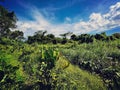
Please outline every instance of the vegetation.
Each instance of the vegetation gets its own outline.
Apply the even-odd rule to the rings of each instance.
[[[11,29],[16,27],[16,23],[17,19],[14,13],[14,12],[9,11],[2,6],[0,6],[0,90],[4,90],[8,89],[12,90],[16,89],[31,90],[107,90],[105,89],[112,90],[118,90],[120,87],[120,33],[116,33],[111,35],[112,36],[107,36],[104,32],[100,34],[93,35],[87,34],[75,35],[70,32],[63,34],[61,34],[62,38],[55,37],[53,34],[47,34],[47,31],[42,30],[37,32],[32,36],[28,36],[28,40],[23,40],[24,38],[24,34],[23,32],[18,30],[12,31],[11,30]],[[66,38],[70,35],[70,39]]]
[[[68,45],[70,46],[63,48],[59,48],[62,50],[60,50],[65,57],[68,58],[69,61],[75,65],[77,65],[84,70],[86,70],[92,73],[95,73],[102,77],[104,82],[108,88],[112,88],[112,90],[118,90],[119,87],[120,89],[120,60],[119,62],[120,58],[120,50],[119,46],[120,44],[120,40],[114,40],[116,41],[105,42],[101,41],[97,41],[93,43],[87,44],[85,43],[80,45],[76,44],[73,48],[73,45]]]
[[[56,48],[52,47],[48,47],[48,45],[42,45],[34,44],[36,45],[31,45],[20,43],[16,44],[16,42],[12,44],[14,45],[5,45],[7,46],[1,45],[0,51],[1,49],[0,60],[0,64],[1,62],[0,69],[0,73],[1,77],[0,86],[1,89],[8,89],[6,88],[13,89],[47,89],[45,90],[52,89],[61,89],[59,90],[68,89],[80,89],[78,88],[84,89],[88,89],[86,90],[92,89],[90,90],[96,89],[100,90],[101,88],[105,89],[102,79],[96,75],[92,74],[89,73],[80,69],[76,66],[71,65],[70,62],[65,59],[65,57],[60,54]],[[97,84],[96,82],[97,80]]]

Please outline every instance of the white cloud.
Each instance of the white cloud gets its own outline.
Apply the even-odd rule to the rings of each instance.
[[[68,17],[66,17],[64,23],[62,24],[52,24],[50,20],[46,19],[38,9],[36,8],[30,9],[32,10],[28,12],[32,15],[30,16],[35,20],[27,20],[19,21],[18,24],[18,29],[23,31],[25,34],[25,36],[32,35],[34,31],[35,32],[41,30],[48,30],[48,33],[52,33],[56,35],[57,36],[62,33],[64,33],[70,31],[77,34],[84,33],[96,32],[100,32],[112,29],[112,28],[119,27],[120,25],[120,2],[116,3],[116,4],[111,6],[109,12],[105,14],[102,15],[101,13],[92,13],[89,17],[89,19],[90,20],[86,21],[81,20],[77,22],[71,23],[72,19]],[[47,12],[46,14],[48,14]]]
[[[71,22],[71,18],[67,17],[65,19],[66,22]]]

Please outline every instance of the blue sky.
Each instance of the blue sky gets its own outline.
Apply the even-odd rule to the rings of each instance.
[[[46,30],[49,32],[47,33],[52,33],[56,35],[57,36],[62,33],[65,33],[70,31],[76,34],[87,33],[99,33],[105,31],[109,34],[115,33],[116,32],[120,32],[120,0],[5,0],[5,2],[1,3],[2,5],[11,10],[15,11],[16,14],[19,20],[18,21],[17,25],[18,25],[17,29],[22,30],[25,34],[26,36],[31,35],[35,32],[41,30]]]

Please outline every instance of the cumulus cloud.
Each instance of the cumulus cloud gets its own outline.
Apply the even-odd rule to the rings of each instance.
[[[65,33],[70,31],[71,32],[76,33],[74,34],[88,33],[95,32],[95,33],[104,31],[109,30],[113,28],[118,27],[120,26],[120,2],[119,2],[114,5],[110,6],[110,8],[108,9],[110,9],[108,13],[104,14],[98,13],[93,13],[89,16],[89,20],[88,21],[84,21],[82,20],[78,22],[73,22],[72,24],[72,19],[68,17],[65,17],[65,21],[61,24],[53,24],[52,25],[51,20],[46,19],[42,13],[36,8],[33,9],[33,8],[28,12],[31,13],[31,17],[35,20],[22,20],[17,23],[18,27],[18,29],[23,31],[25,34],[25,36],[31,35],[35,32],[41,30],[46,30],[49,32],[47,33],[52,33],[56,35],[57,36],[62,33]]]

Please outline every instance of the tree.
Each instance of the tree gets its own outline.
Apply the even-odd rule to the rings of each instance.
[[[71,40],[77,41],[77,37],[74,33],[72,36],[71,34]]]
[[[105,32],[100,33],[102,34],[96,34],[95,37],[97,40],[102,40],[103,41],[107,39],[107,36]]]
[[[113,36],[118,39],[120,39],[120,33],[115,33],[111,36]]]
[[[59,35],[63,37],[63,39],[61,43],[63,44],[67,43],[67,37],[71,35],[73,33],[71,32],[66,32],[68,33],[61,34]]]
[[[47,38],[54,39],[56,37],[52,34],[49,34],[48,33]]]
[[[90,36],[91,38],[90,34],[82,34],[78,36],[78,39],[80,43],[89,43],[90,41]]]
[[[32,36],[28,36],[28,38],[27,43],[31,44],[35,42],[35,38]]]
[[[32,36],[28,36],[28,38],[27,42],[30,43],[30,44],[36,42],[43,43],[47,42],[44,40],[46,39],[45,34],[48,32],[46,31],[41,31],[43,30],[39,31],[35,32],[36,33]]]
[[[62,41],[62,39],[58,37],[54,37],[56,38],[52,41],[53,43],[54,44],[61,43]]]
[[[55,44],[57,43],[55,39],[55,38],[54,34],[50,34],[46,35],[46,42],[49,43],[51,42]]]
[[[14,12],[13,11],[9,11],[2,6],[0,6],[0,37],[5,37],[9,35],[10,35],[10,29],[15,28],[16,27],[16,23],[17,19]]]
[[[66,39],[68,35],[69,36],[73,33],[71,32],[66,32],[68,33],[61,34],[59,35],[63,37],[63,39]]]
[[[24,33],[21,31],[14,31],[12,32],[11,33],[10,38],[13,39],[19,40],[23,39],[23,37]]]

